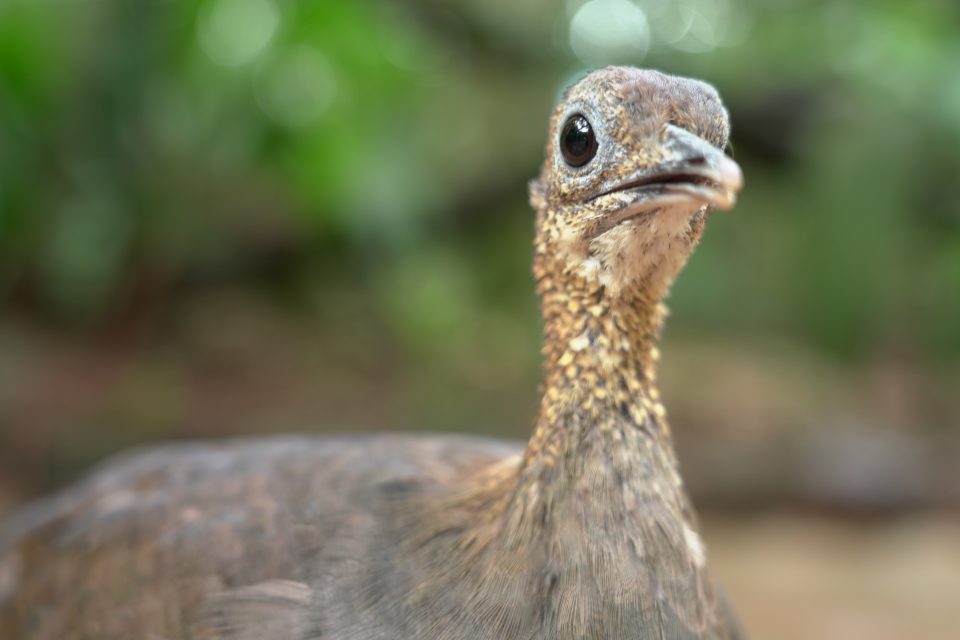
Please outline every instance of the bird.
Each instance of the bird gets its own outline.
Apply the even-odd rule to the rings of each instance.
[[[538,413],[528,443],[461,435],[280,436],[160,445],[121,454],[73,486],[21,508],[0,527],[0,637],[7,639],[433,640],[733,639],[741,636],[735,616],[711,577],[695,514],[683,483],[656,377],[666,297],[714,211],[732,208],[743,183],[741,168],[726,152],[730,119],[716,89],[704,82],[633,67],[606,67],[586,74],[566,89],[550,117],[543,167],[528,189],[535,216],[533,271],[543,324],[543,372]]]

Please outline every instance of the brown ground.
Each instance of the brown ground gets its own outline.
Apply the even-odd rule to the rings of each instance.
[[[958,637],[960,596],[960,516],[920,515],[888,522],[866,524],[791,515],[768,515],[746,519],[710,518],[705,525],[711,563],[738,610],[751,638],[777,640],[835,639],[840,640],[953,640]]]

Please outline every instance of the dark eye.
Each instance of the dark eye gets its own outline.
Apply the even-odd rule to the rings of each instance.
[[[566,162],[573,167],[580,167],[588,163],[596,154],[598,146],[594,132],[590,124],[583,115],[577,114],[570,117],[565,123],[560,136],[560,143],[561,151]]]

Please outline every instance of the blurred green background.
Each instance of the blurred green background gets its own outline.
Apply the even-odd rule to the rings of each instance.
[[[609,63],[635,64],[705,79],[717,86],[732,112],[734,150],[748,181],[735,212],[713,217],[704,241],[674,289],[662,379],[689,485],[715,533],[714,556],[757,637],[947,638],[956,628],[943,598],[960,590],[960,523],[960,4],[946,0],[836,2],[801,0],[0,0],[0,513],[74,478],[95,461],[123,447],[161,439],[295,431],[448,430],[525,437],[537,403],[539,323],[530,272],[533,215],[526,202],[526,182],[538,173],[549,110],[562,88],[586,69]],[[794,570],[771,573],[789,555]]]

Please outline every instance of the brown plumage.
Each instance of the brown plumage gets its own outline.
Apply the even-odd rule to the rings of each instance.
[[[545,376],[539,417],[528,445],[462,437],[284,438],[170,446],[132,454],[111,463],[74,488],[24,509],[0,529],[0,637],[7,638],[366,640],[425,639],[433,640],[722,639],[736,636],[711,584],[692,509],[682,486],[655,380],[656,342],[666,312],[660,302],[700,236],[710,207],[730,207],[742,181],[738,167],[722,153],[728,134],[728,117],[715,91],[703,83],[630,68],[610,68],[592,73],[568,90],[552,117],[542,174],[529,188],[537,219],[534,270],[545,326]]]

